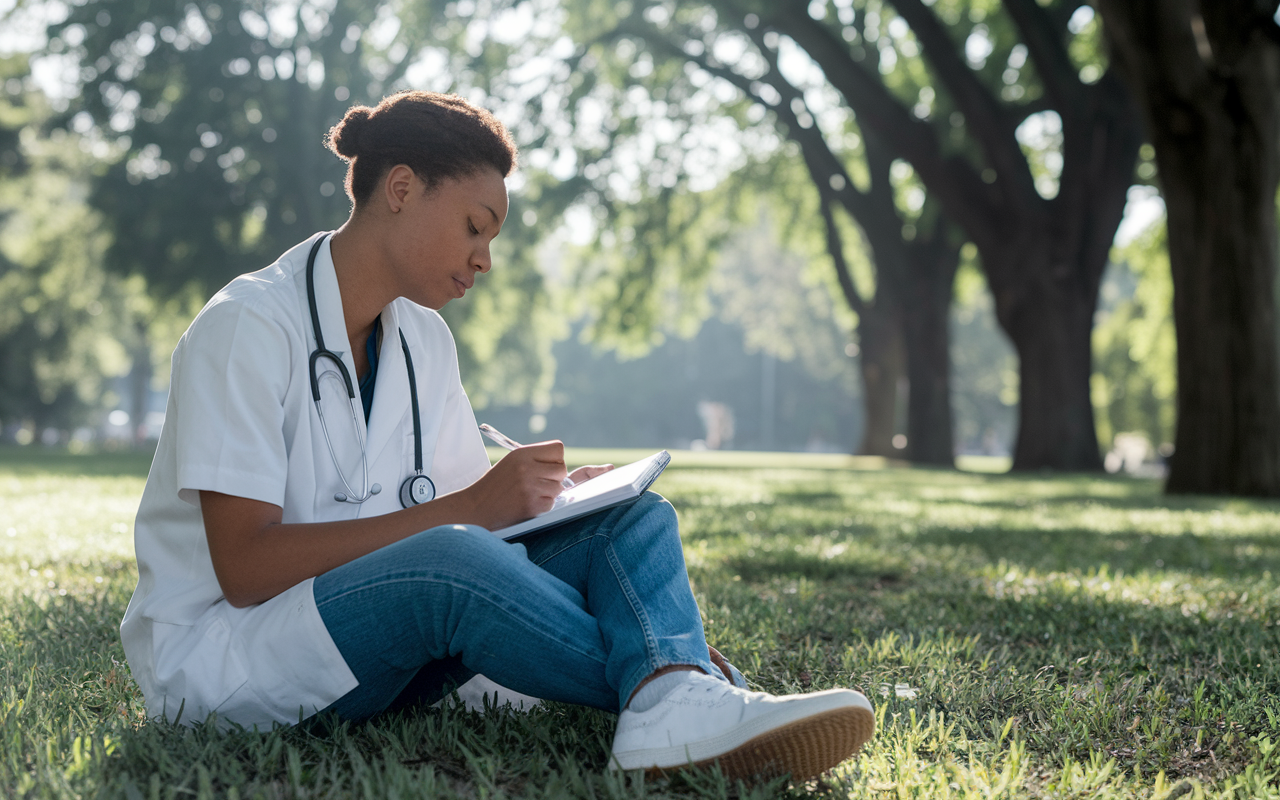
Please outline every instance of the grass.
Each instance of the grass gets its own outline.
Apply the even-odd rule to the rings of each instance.
[[[738,664],[757,688],[777,692],[855,685],[877,703],[878,735],[862,753],[819,782],[736,787],[714,772],[654,781],[604,772],[613,721],[603,713],[556,704],[524,715],[445,708],[403,714],[356,726],[342,724],[261,732],[147,723],[115,633],[135,580],[130,529],[148,462],[133,455],[78,456],[12,448],[0,454],[0,796],[162,798],[213,797],[765,797],[1257,797],[1280,795],[1280,633],[1280,504],[1209,498],[1164,498],[1155,483],[1114,478],[1019,476],[909,469],[838,456],[679,453],[658,487],[680,510],[690,572],[712,642]],[[575,462],[624,461],[626,452],[571,451]]]

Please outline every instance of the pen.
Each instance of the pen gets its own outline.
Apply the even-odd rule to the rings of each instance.
[[[479,430],[488,438],[496,444],[508,450],[512,450],[523,446],[487,423],[483,423],[479,425]],[[561,482],[563,487],[567,489],[571,488],[576,484],[566,476]]]

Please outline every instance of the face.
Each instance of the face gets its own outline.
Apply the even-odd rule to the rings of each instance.
[[[406,167],[395,167],[388,176],[387,189],[392,211],[393,231],[387,243],[401,296],[437,311],[453,299],[460,298],[473,286],[479,274],[488,272],[491,267],[490,244],[499,232],[508,212],[508,199],[503,178],[496,170],[487,170],[477,175],[443,181],[431,190]]]

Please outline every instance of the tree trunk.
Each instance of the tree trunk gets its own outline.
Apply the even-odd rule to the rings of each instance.
[[[1096,303],[1096,285],[1092,293],[1080,293],[1061,286],[1038,286],[1015,302],[996,293],[996,310],[1004,329],[1008,332],[1020,359],[1020,403],[1019,428],[1014,453],[1015,470],[1055,469],[1074,471],[1096,471],[1102,469],[1090,393],[1092,319]]]
[[[1223,493],[1280,497],[1280,389],[1275,324],[1276,193],[1280,167],[1280,33],[1268,10],[1248,2],[1108,2],[1099,3],[1117,64],[1134,85],[1147,118],[1167,211],[1177,345],[1178,421],[1167,491],[1171,493]]]
[[[859,360],[864,387],[865,421],[862,441],[858,449],[858,454],[889,457],[901,457],[903,453],[893,447],[892,441],[896,428],[898,386],[904,371],[904,352],[901,314],[895,309],[887,309],[883,302],[868,307],[859,320],[860,355]]]
[[[948,240],[948,227],[939,221],[933,239],[910,249],[908,292],[903,305],[903,330],[909,388],[907,415],[908,458],[914,463],[954,467],[954,439],[950,387],[949,313],[952,301],[954,280],[959,258],[959,248]]]
[[[153,375],[153,366],[151,360],[151,347],[145,322],[139,321],[135,323],[136,341],[133,350],[133,362],[129,377],[131,395],[130,418],[134,447],[144,446],[147,437],[146,418],[148,412],[150,387]]]
[[[1276,132],[1273,90],[1268,120],[1235,120],[1222,110],[1201,119],[1212,132],[1194,153],[1156,159],[1164,177],[1174,291],[1178,376],[1178,424],[1167,490],[1174,493],[1198,492],[1280,496],[1280,400],[1277,396],[1277,361],[1273,283],[1275,258]],[[1241,146],[1241,140],[1268,129],[1266,148]]]

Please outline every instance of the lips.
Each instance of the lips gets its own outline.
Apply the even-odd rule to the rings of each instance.
[[[458,297],[462,297],[470,286],[469,286],[461,280],[455,277],[453,279],[457,288],[458,293]]]

